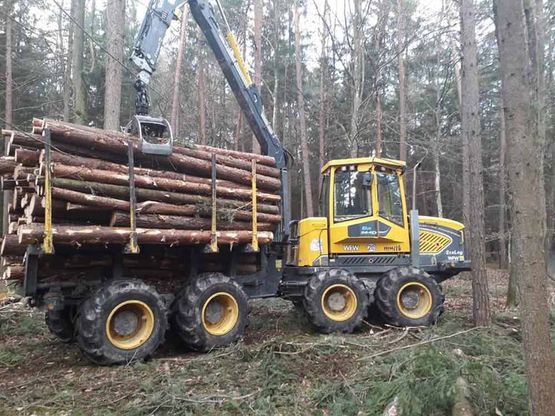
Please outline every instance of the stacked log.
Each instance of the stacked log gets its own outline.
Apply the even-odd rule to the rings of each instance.
[[[57,255],[44,257],[39,266],[39,276],[43,281],[73,279],[113,267],[114,256],[105,254],[116,252],[129,243],[132,235],[136,235],[142,254],[124,257],[124,267],[130,276],[140,277],[144,273],[158,278],[181,276],[188,270],[182,258],[169,257],[166,249],[153,255],[149,247],[199,246],[209,245],[215,239],[223,252],[230,253],[236,246],[253,242],[253,214],[256,218],[256,237],[259,244],[268,244],[273,240],[274,232],[280,221],[280,174],[272,157],[204,146],[174,146],[171,156],[154,156],[141,153],[139,139],[124,133],[108,131],[47,119],[34,119],[31,133],[2,130],[7,155],[0,157],[1,190],[8,193],[8,226],[0,247],[4,279],[21,280],[24,273],[24,254],[29,245],[42,243],[45,237],[46,173],[50,172],[52,236]],[[221,271],[229,265],[226,257],[216,253],[203,254],[200,271]],[[131,211],[128,154],[130,146],[134,156],[135,229],[131,228]],[[236,269],[238,273],[248,274],[257,272],[256,255],[242,255]],[[43,131],[50,131],[51,150],[47,159]],[[216,198],[216,233],[212,232],[214,191]],[[252,207],[253,182],[256,186],[256,215]],[[215,169],[216,181],[211,179]],[[257,178],[253,181],[253,168]]]

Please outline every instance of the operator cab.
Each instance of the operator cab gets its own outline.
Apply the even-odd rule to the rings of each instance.
[[[323,180],[320,195],[320,216],[305,219],[292,223],[288,265],[298,267],[341,267],[362,273],[379,274],[395,267],[416,265],[442,279],[469,268],[464,242],[464,226],[459,222],[443,218],[420,216],[415,209],[409,216],[403,176],[406,169],[405,161],[375,158],[359,158],[330,161],[322,169]]]
[[[336,255],[357,256],[363,254],[410,253],[409,227],[404,187],[402,176],[405,170],[405,162],[386,159],[369,158],[330,161],[322,169],[323,178],[320,196],[320,216],[299,221],[296,230],[292,230],[292,235],[302,236],[294,250],[295,259],[289,259],[298,266],[328,266]]]

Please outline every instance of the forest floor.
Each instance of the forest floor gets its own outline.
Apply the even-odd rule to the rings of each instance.
[[[503,308],[508,274],[490,269],[490,293],[495,316],[491,328],[473,328],[471,322],[472,306],[470,280],[460,277],[444,283],[446,310],[437,327],[405,330],[368,325],[364,330],[352,335],[319,335],[314,332],[304,317],[295,311],[290,303],[277,299],[252,302],[251,322],[243,343],[206,354],[191,353],[182,349],[177,342],[169,340],[150,361],[129,366],[96,367],[84,359],[75,345],[62,344],[49,334],[40,312],[27,309],[21,304],[0,306],[0,415],[22,414],[47,415],[141,415],[145,414],[240,415],[381,415],[393,398],[405,415],[449,415],[456,396],[455,382],[461,376],[468,382],[470,401],[476,415],[527,415],[526,383],[521,355],[519,318],[516,311]],[[551,309],[555,310],[555,292],[551,289],[550,297]]]

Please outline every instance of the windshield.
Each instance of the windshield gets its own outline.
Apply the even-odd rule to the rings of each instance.
[[[335,205],[334,218],[335,222],[339,222],[366,216],[372,215],[370,187],[363,185],[363,181],[365,172],[349,171],[336,171],[334,181],[334,193]]]
[[[398,176],[394,173],[377,173],[378,192],[379,210],[379,215],[382,217],[402,226],[404,224],[403,215],[403,209]]]

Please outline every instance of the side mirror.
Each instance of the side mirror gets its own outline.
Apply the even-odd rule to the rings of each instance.
[[[371,172],[365,172],[363,176],[362,185],[364,187],[369,188],[372,186],[373,176]]]

